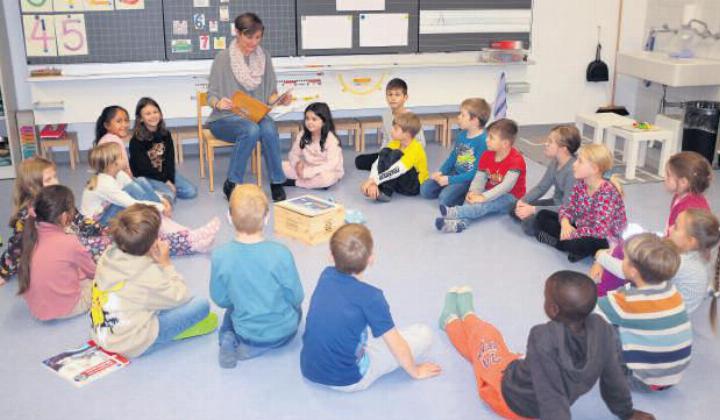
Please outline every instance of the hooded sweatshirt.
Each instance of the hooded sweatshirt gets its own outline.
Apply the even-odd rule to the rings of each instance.
[[[502,394],[509,408],[518,415],[525,417],[558,420],[571,419],[570,406],[582,395],[591,390],[599,378],[602,397],[612,413],[623,419],[629,418],[633,412],[633,404],[629,388],[619,358],[619,342],[613,327],[596,314],[592,314],[585,320],[585,332],[580,335],[574,333],[562,323],[555,321],[533,327],[529,335],[526,358],[513,361],[504,373],[502,384]]]
[[[163,268],[148,256],[137,256],[128,254],[119,249],[116,244],[112,244],[98,262],[93,286],[91,314],[92,322],[92,338],[104,349],[130,357],[137,357],[149,348],[157,338],[159,330],[158,312],[180,306],[191,299],[188,289],[181,275],[177,273],[172,265]]]

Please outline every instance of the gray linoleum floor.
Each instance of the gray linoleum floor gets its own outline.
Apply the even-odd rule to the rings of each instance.
[[[502,330],[510,347],[522,353],[530,327],[546,321],[542,308],[544,278],[559,269],[587,270],[588,263],[570,264],[561,254],[525,236],[508,217],[493,217],[475,224],[462,234],[446,235],[436,232],[432,222],[438,213],[436,202],[398,196],[391,204],[369,203],[359,195],[359,184],[367,174],[353,169],[354,150],[345,151],[346,176],[340,184],[318,195],[331,196],[348,207],[362,210],[375,237],[377,261],[365,278],[384,290],[397,325],[426,322],[437,332],[428,358],[442,365],[443,375],[426,381],[413,381],[401,370],[382,379],[365,392],[349,395],[337,393],[304,381],[299,370],[300,335],[286,347],[258,359],[242,363],[234,370],[221,370],[217,364],[217,339],[215,335],[193,339],[138,359],[127,368],[79,390],[52,374],[40,363],[43,359],[80,344],[87,338],[89,325],[86,317],[60,322],[41,323],[31,318],[23,300],[16,296],[15,280],[0,289],[0,416],[5,419],[344,419],[478,419],[495,417],[478,397],[470,364],[460,357],[436,325],[445,290],[456,284],[471,284],[475,291],[477,312]],[[633,395],[637,408],[655,413],[658,419],[707,419],[720,409],[720,338],[711,334],[707,320],[707,301],[693,317],[695,332],[693,361],[680,386],[656,395]],[[628,217],[654,231],[662,230],[669,211],[670,197],[660,183],[626,186]],[[219,156],[217,191],[209,194],[206,181],[202,182],[197,200],[178,203],[175,218],[193,227],[228,211],[220,189],[229,156]],[[319,274],[329,261],[327,244],[310,247],[278,237],[293,251],[306,293],[305,312]],[[204,255],[175,259],[175,263],[196,295],[208,297],[209,257]],[[572,406],[575,419],[612,419],[596,388]],[[62,182],[72,187],[78,199],[88,175],[85,164],[75,171],[62,164],[58,173]],[[0,181],[0,220],[7,221],[10,214],[12,181]],[[178,170],[199,183],[197,157],[190,157]],[[431,171],[437,168],[446,154],[435,142],[428,147]],[[545,168],[528,160],[528,186],[538,181]],[[717,181],[707,194],[716,211],[720,208],[720,188]],[[225,223],[216,242],[229,242],[233,230]],[[291,196],[301,195],[304,190],[288,189]],[[4,223],[0,232],[7,239],[8,230]],[[266,233],[272,238],[272,223]]]

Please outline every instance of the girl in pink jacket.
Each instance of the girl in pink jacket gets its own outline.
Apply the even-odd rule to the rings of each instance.
[[[309,105],[305,110],[304,129],[295,140],[289,153],[288,160],[283,162],[283,169],[287,178],[285,186],[295,186],[308,189],[327,188],[338,182],[344,176],[343,157],[340,142],[334,132],[334,125],[330,109],[326,103],[317,102]]]

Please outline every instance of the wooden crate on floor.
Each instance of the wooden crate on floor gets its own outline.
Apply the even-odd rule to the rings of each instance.
[[[302,196],[276,203],[274,207],[274,231],[276,235],[283,236],[298,240],[309,245],[314,245],[328,241],[334,232],[344,224],[345,210],[343,206],[336,203],[329,202],[318,197],[310,195]]]

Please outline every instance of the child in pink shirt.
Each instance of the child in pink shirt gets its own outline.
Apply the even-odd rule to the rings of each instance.
[[[669,236],[670,228],[674,226],[679,215],[684,211],[690,209],[702,209],[711,210],[708,202],[703,194],[710,185],[712,177],[712,168],[706,159],[701,155],[695,152],[688,151],[675,154],[668,161],[666,167],[666,175],[664,184],[667,190],[673,194],[669,217],[665,229],[665,236]],[[610,291],[617,289],[625,284],[627,280],[605,269],[612,265],[612,258],[621,261],[624,257],[623,246],[618,245],[608,254],[607,250],[598,251],[595,257],[596,261],[589,273],[594,280],[598,282],[598,296],[604,296]]]
[[[309,104],[305,111],[304,129],[295,140],[289,153],[288,160],[283,162],[283,167],[287,180],[284,185],[311,189],[320,188],[327,188],[338,182],[344,175],[342,148],[339,141],[334,132],[334,125],[330,109],[327,104],[319,102]]]
[[[19,273],[19,293],[26,301],[33,316],[42,321],[79,315],[88,311],[91,301],[91,283],[96,267],[91,254],[82,246],[77,236],[65,230],[71,225],[75,213],[74,198],[71,189],[60,185],[54,185],[43,188],[35,199],[32,211],[24,231],[23,248]]]

